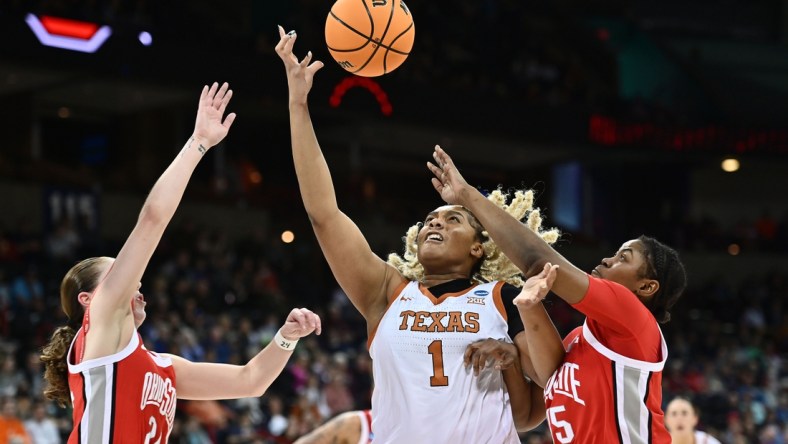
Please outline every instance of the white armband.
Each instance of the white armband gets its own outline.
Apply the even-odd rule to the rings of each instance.
[[[294,351],[296,345],[299,339],[293,340],[289,340],[284,337],[281,333],[281,329],[277,331],[277,332],[273,340],[278,347],[284,350],[290,351]]]

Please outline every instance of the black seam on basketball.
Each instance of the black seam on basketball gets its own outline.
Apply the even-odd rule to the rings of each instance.
[[[387,57],[390,51],[399,52],[391,48],[398,39],[404,35],[415,25],[411,22],[409,26],[402,32],[393,39],[387,48],[387,50],[384,55],[383,66],[384,70],[384,74],[388,72],[387,69]],[[408,55],[407,53],[403,55]]]
[[[335,49],[327,45],[329,49],[339,52],[350,52],[359,50],[364,48],[368,44],[372,41],[370,36],[364,34],[346,23],[341,19],[334,14],[333,11],[330,11],[330,16],[332,17],[345,27],[362,37],[366,38],[367,40],[363,45],[357,48],[351,49],[342,49],[344,50]],[[373,27],[374,30],[374,24]]]
[[[389,18],[385,29],[380,39],[381,44],[383,42],[388,31],[393,18],[395,5],[396,0],[392,0],[391,5],[392,5]],[[380,43],[376,42],[377,44],[374,49],[372,53],[368,59],[361,67],[354,71],[351,72],[354,74],[364,69],[374,57],[377,52],[380,48]],[[366,8],[366,1],[362,0],[364,3]]]
[[[371,12],[365,0],[360,0],[364,6],[369,18],[371,28],[370,35],[367,37],[370,41],[374,35],[375,27],[375,23]]]
[[[341,19],[334,14],[333,11],[330,11],[330,16],[337,20],[341,24],[353,32],[367,40],[363,45],[357,48],[349,49],[337,49],[327,45],[328,49],[337,52],[351,52],[359,50],[364,48],[368,44],[372,41],[371,37],[364,34],[346,23]],[[409,55],[409,53],[398,50],[386,45],[375,42],[377,44],[382,47],[399,54],[404,55]]]

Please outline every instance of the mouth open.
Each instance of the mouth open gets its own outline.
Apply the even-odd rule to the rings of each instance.
[[[429,242],[438,243],[442,242],[444,239],[442,235],[441,234],[432,232],[433,233],[428,233],[424,241],[425,243]]]

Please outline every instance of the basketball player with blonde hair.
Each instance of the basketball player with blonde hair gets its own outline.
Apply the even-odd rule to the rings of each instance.
[[[515,219],[492,203],[466,182],[446,152],[436,145],[433,155],[435,163],[426,164],[434,175],[431,183],[446,203],[468,207],[488,229],[490,236],[499,243],[502,250],[526,275],[546,268],[548,263],[558,265],[552,291],[587,316],[584,325],[575,329],[564,340],[566,355],[547,383],[544,394],[548,421],[554,442],[565,444],[573,442],[628,443],[669,443],[671,438],[665,428],[661,406],[661,377],[667,355],[667,347],[658,323],[670,320],[669,310],[682,294],[686,284],[686,273],[677,252],[654,239],[644,236],[625,242],[613,256],[606,258],[588,274],[574,266],[531,230],[526,229]],[[544,368],[543,355],[530,352],[531,362]],[[525,343],[529,350],[539,338],[529,334]]]
[[[47,384],[44,394],[62,406],[73,406],[73,430],[67,443],[166,443],[172,428],[177,399],[210,400],[260,396],[281,372],[290,357],[299,338],[321,329],[319,317],[307,309],[293,309],[273,341],[244,366],[207,363],[194,363],[174,355],[155,353],[146,349],[137,330],[146,318],[145,301],[140,291],[142,275],[181,199],[191,175],[205,153],[225,138],[235,118],[235,113],[223,115],[233,93],[227,84],[215,84],[202,90],[193,134],[150,191],[135,226],[116,258],[100,257],[85,259],[71,268],[62,280],[60,291],[62,308],[69,319],[67,325],[56,330],[42,354]]]
[[[544,421],[542,394],[534,382],[524,379],[522,362],[516,358],[508,368],[498,360],[487,366],[487,359],[478,359],[470,369],[465,355],[469,348],[482,347],[487,356],[503,356],[493,345],[504,344],[516,353],[512,340],[524,342],[526,336],[512,301],[519,290],[508,284],[522,284],[521,272],[508,261],[470,210],[456,205],[441,206],[428,214],[424,221],[407,230],[404,255],[392,255],[387,262],[375,255],[357,225],[339,210],[330,174],[313,129],[307,103],[314,75],[324,64],[311,61],[311,52],[300,62],[291,52],[297,37],[294,31],[286,34],[280,26],[280,42],[275,46],[287,72],[293,158],[303,201],[322,250],[341,288],[366,320],[370,354],[373,360],[372,426],[376,443],[519,443],[517,429],[526,430]],[[527,333],[536,337],[542,360],[554,369],[564,356],[560,338],[543,308],[534,311],[548,327]],[[557,231],[542,232],[538,210],[533,209],[527,193],[521,193],[505,208],[518,218],[531,219],[530,229],[550,241],[556,241]],[[533,278],[540,284],[527,286],[528,297],[540,297],[549,290],[546,275]],[[492,194],[493,204],[505,205],[501,192]]]

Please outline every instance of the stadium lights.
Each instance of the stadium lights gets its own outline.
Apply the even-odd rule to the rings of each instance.
[[[722,161],[721,166],[722,170],[729,173],[735,172],[739,170],[740,166],[740,161],[735,158],[727,158]]]
[[[112,28],[106,25],[101,26],[92,23],[50,16],[44,16],[38,17],[31,13],[26,16],[25,20],[42,45],[87,53],[95,53],[112,34]]]

